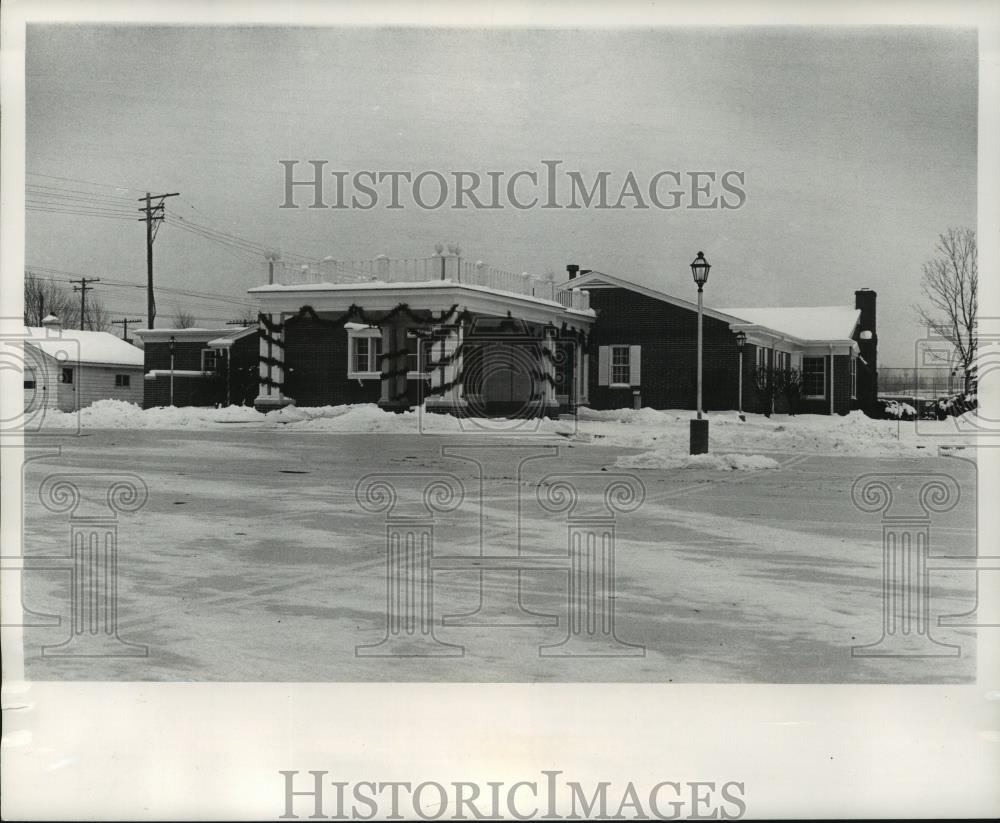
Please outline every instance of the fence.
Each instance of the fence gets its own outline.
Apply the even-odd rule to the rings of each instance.
[[[880,367],[878,374],[878,390],[880,395],[899,395],[917,398],[928,398],[946,395],[962,391],[964,384],[964,377],[960,370],[953,372],[949,367],[922,367],[918,368]]]
[[[590,310],[589,293],[579,289],[567,289],[556,284],[553,279],[534,277],[526,272],[516,273],[488,265],[482,261],[470,262],[456,255],[439,255],[423,258],[391,258],[381,255],[369,260],[336,260],[328,258],[316,263],[293,264],[278,260],[264,262],[265,281],[285,285],[318,284],[322,283],[343,284],[374,282],[396,283],[438,281],[444,280],[554,301],[574,310]]]

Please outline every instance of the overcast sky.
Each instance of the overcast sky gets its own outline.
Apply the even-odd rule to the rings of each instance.
[[[972,31],[913,29],[697,29],[598,31],[29,27],[27,59],[27,171],[34,204],[58,199],[60,211],[28,211],[27,265],[142,284],[145,278],[144,225],[120,218],[144,191],[182,193],[168,204],[181,217],[296,256],[350,258],[427,256],[436,242],[460,242],[465,256],[516,271],[561,271],[572,262],[692,298],[689,262],[700,249],[713,265],[705,302],[715,306],[849,304],[859,286],[878,290],[882,365],[907,365],[920,330],[914,318],[921,262],[931,255],[937,234],[950,226],[976,226],[976,38]],[[323,159],[338,170],[543,171],[541,161],[556,159],[587,177],[609,170],[613,192],[631,170],[641,182],[661,171],[745,171],[746,204],[737,210],[456,210],[449,209],[283,210],[283,159]],[[254,256],[167,224],[156,240],[157,285],[242,299],[263,274]],[[168,325],[176,306],[191,309],[205,326],[239,315],[240,306],[161,292],[158,325]],[[98,294],[116,315],[145,316],[142,289],[100,284]],[[65,213],[73,203],[107,205],[105,216]]]

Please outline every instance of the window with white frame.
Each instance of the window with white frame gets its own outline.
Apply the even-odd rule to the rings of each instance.
[[[767,349],[762,346],[758,346],[756,350],[756,364],[759,369],[764,369],[767,365]]]
[[[630,375],[630,347],[626,345],[617,345],[611,347],[611,370],[610,381],[612,385],[629,385]]]
[[[421,337],[412,332],[408,332],[406,337],[407,357],[407,379],[420,379],[428,376],[425,374],[426,364],[430,359],[432,340]]]
[[[378,329],[364,329],[348,331],[348,377],[352,379],[372,379],[379,378],[381,373],[381,363],[382,345],[381,334]]]
[[[826,357],[802,357],[802,394],[807,397],[821,398],[826,396]]]
[[[216,371],[218,362],[218,354],[217,350],[208,348],[201,351],[201,370],[204,372],[212,372]]]

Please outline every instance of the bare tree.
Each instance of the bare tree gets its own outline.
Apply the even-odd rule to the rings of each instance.
[[[976,321],[978,309],[978,263],[976,231],[968,228],[950,228],[940,236],[936,248],[936,256],[924,263],[922,268],[921,291],[930,305],[916,307],[920,320],[952,345],[965,377],[965,391],[969,392],[973,366],[977,352]]]
[[[178,307],[175,312],[174,317],[175,328],[182,329],[194,327],[196,319],[193,313],[189,310]]]
[[[40,277],[32,272],[25,272],[24,283],[24,321],[26,326],[41,327],[43,319],[49,315],[56,315],[65,327],[69,328],[78,325],[79,305],[73,294],[68,289],[52,279]]]
[[[92,297],[86,301],[84,317],[84,329],[94,331],[109,331],[111,328],[111,321],[110,314],[104,305],[100,298]]]
[[[29,271],[25,272],[24,287],[24,321],[26,326],[40,327],[45,317],[53,315],[59,318],[62,329],[80,328],[80,300],[69,288],[50,278],[41,277]],[[85,302],[83,329],[95,331],[107,331],[111,328],[110,315],[100,298],[91,296]]]

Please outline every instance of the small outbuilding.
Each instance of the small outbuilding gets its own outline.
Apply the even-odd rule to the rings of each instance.
[[[143,396],[143,351],[108,332],[63,329],[59,318],[50,315],[44,318],[42,327],[27,327],[24,342],[24,403],[26,411],[44,408],[72,411],[87,407],[97,400],[114,399],[141,405]]]

